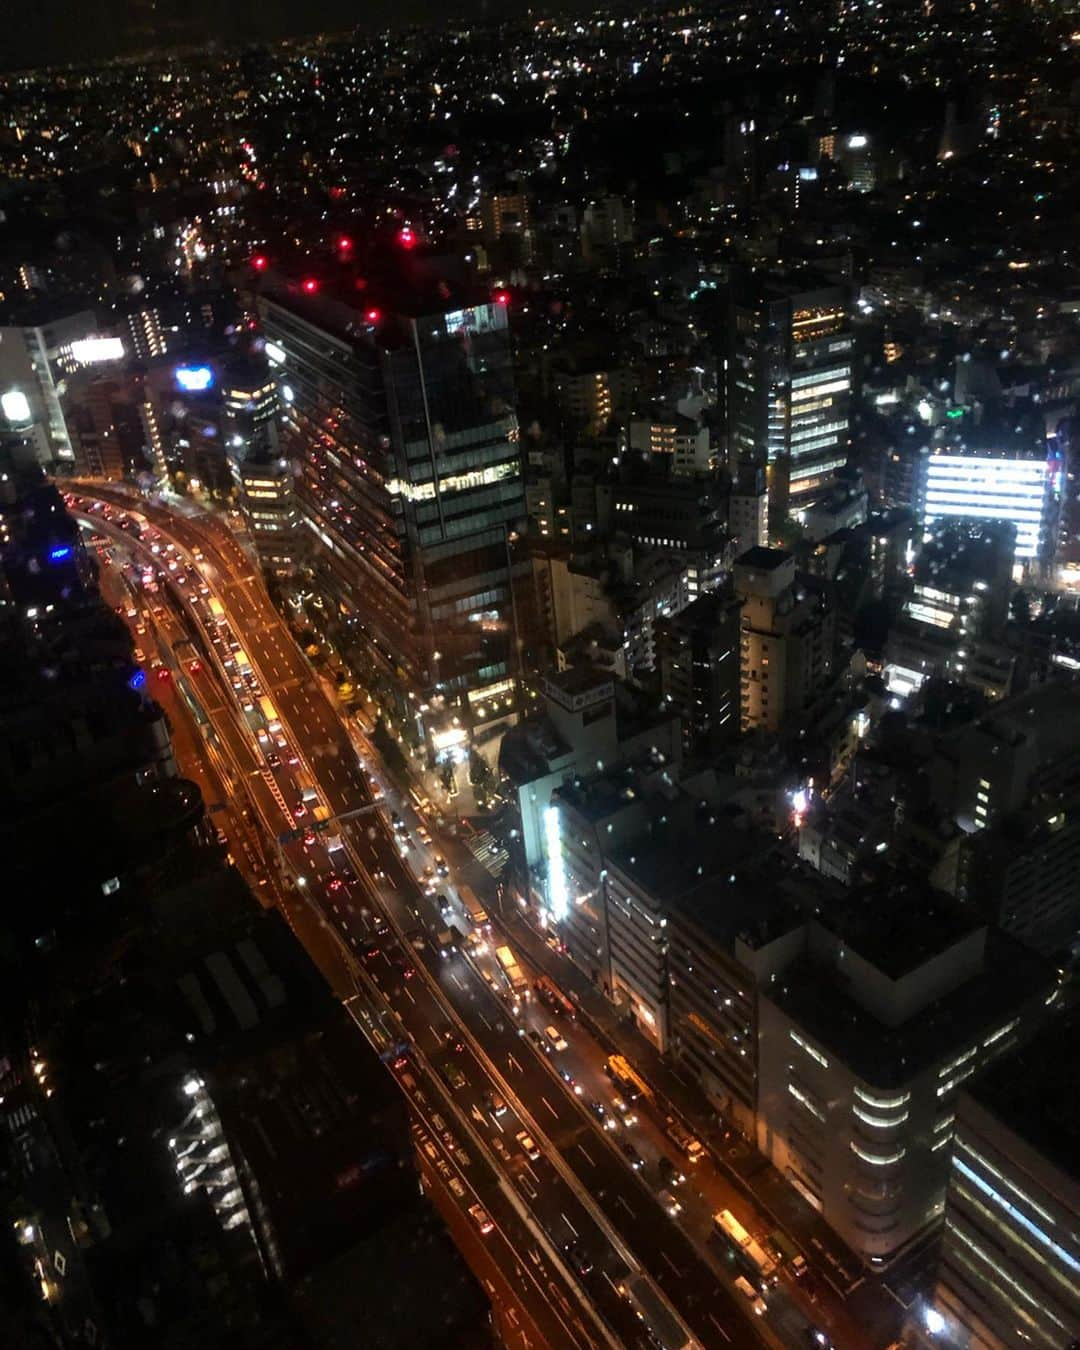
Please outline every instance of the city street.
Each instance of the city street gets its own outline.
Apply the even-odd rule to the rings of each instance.
[[[314,835],[285,844],[284,861],[353,952],[363,953],[376,898],[395,927],[396,944],[383,939],[373,950],[371,977],[422,1054],[434,1055],[447,1020],[461,1039],[465,1085],[454,1093],[453,1109],[469,1115],[473,1135],[484,1141],[502,1178],[511,1183],[556,1249],[572,1241],[593,1268],[581,1278],[595,1307],[624,1340],[633,1341],[637,1316],[617,1287],[627,1275],[643,1267],[701,1344],[805,1344],[811,1325],[783,1289],[769,1294],[767,1317],[759,1319],[722,1269],[720,1252],[710,1240],[713,1192],[691,1195],[676,1223],[657,1198],[662,1137],[642,1110],[639,1124],[630,1128],[645,1164],[639,1173],[527,1033],[541,1034],[548,1013],[527,1004],[524,1017],[516,1020],[489,962],[460,952],[445,960],[426,937],[419,952],[411,950],[404,934],[417,929],[427,935],[442,923],[382,819],[365,816],[340,824],[359,879],[331,891],[338,865]],[[370,787],[343,722],[273,607],[247,557],[216,518],[177,515],[114,490],[93,488],[93,497],[134,508],[192,559],[220,604],[317,784],[331,816],[355,810],[368,800]],[[592,1100],[610,1100],[611,1088],[601,1076],[602,1050],[577,1028],[561,1069],[586,1081]],[[249,768],[244,783],[255,787],[258,814],[266,829],[287,833],[291,776],[280,770],[266,793],[258,786],[268,775]],[[523,1129],[537,1142],[542,1156],[517,1167],[509,1145]],[[214,705],[210,720],[221,735],[229,725],[242,740],[241,721]],[[486,1105],[495,1092],[507,1102],[507,1116],[493,1119]]]

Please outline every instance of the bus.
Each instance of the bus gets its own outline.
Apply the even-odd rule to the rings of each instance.
[[[528,982],[522,972],[511,949],[504,945],[496,948],[496,956],[507,980],[515,996],[524,999],[529,998],[529,987]]]
[[[605,1063],[605,1071],[624,1097],[631,1101],[644,1097],[649,1098],[652,1094],[648,1086],[623,1055],[609,1055]]]
[[[700,1350],[700,1343],[692,1336],[667,1302],[653,1286],[644,1273],[623,1278],[617,1286],[618,1292],[632,1307],[637,1317],[646,1327],[650,1342],[663,1350]]]
[[[726,1208],[714,1215],[713,1231],[715,1235],[724,1239],[731,1255],[737,1264],[758,1281],[768,1283],[776,1271],[777,1263]]]
[[[238,669],[241,674],[251,671],[251,663],[245,651],[241,648],[237,648],[234,654],[234,658]]]
[[[457,888],[460,899],[474,926],[478,928],[489,928],[490,920],[486,911],[473,891],[467,885],[459,884]]]
[[[540,1001],[551,1011],[563,1016],[572,1021],[576,1020],[576,1007],[551,978],[542,974],[534,981],[534,988]]]

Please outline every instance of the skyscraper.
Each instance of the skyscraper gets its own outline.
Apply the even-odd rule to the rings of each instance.
[[[307,527],[316,580],[363,643],[381,699],[437,751],[464,742],[468,727],[510,709],[514,688],[514,619],[509,542],[525,506],[506,307],[496,300],[465,304],[465,293],[412,276],[375,308],[368,292],[337,297],[329,286],[270,278],[260,301],[269,359],[277,365],[286,422],[286,452],[295,460],[300,521]]]
[[[725,374],[729,464],[733,472],[743,462],[767,466],[771,518],[776,524],[825,489],[834,470],[847,463],[853,370],[850,301],[845,287],[834,285],[815,286],[808,278],[761,279],[735,298],[729,316]]]

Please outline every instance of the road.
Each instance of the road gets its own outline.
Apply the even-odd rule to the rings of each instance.
[[[507,1184],[547,1239],[545,1264],[570,1241],[589,1272],[573,1274],[607,1327],[626,1344],[653,1344],[619,1286],[630,1272],[645,1270],[702,1346],[784,1344],[719,1273],[701,1240],[675,1223],[657,1200],[655,1177],[645,1180],[557,1072],[557,1059],[538,1048],[526,1033],[538,1027],[529,1005],[519,1020],[495,990],[482,958],[458,953],[444,960],[425,936],[414,947],[403,934],[442,926],[433,902],[404,861],[384,820],[367,816],[340,827],[354,867],[344,869],[313,835],[307,845],[288,845],[286,863],[351,949],[370,964],[371,981],[423,1056],[438,1058],[443,1033],[452,1028],[464,1049],[456,1053],[465,1082],[451,1094],[458,1135],[466,1131],[490,1153],[500,1184]],[[278,616],[247,556],[213,516],[189,517],[140,500],[135,508],[195,563],[220,603],[279,714],[332,815],[353,809],[369,799],[369,784],[339,714]],[[293,803],[277,801],[288,789],[287,774],[274,774],[278,824],[285,827]],[[134,500],[122,491],[92,485],[90,495],[126,509]],[[539,1158],[524,1159],[516,1137],[523,1130],[538,1144]],[[390,919],[391,931],[371,943],[370,923],[379,912]],[[673,1316],[660,1344],[687,1338]],[[496,1119],[490,1111],[491,1093],[504,1097],[508,1109]],[[275,812],[267,805],[258,812],[266,828],[274,828]],[[510,1245],[519,1256],[528,1251],[517,1234]],[[333,890],[345,870],[357,876]]]

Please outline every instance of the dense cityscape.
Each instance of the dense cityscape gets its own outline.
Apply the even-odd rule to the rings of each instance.
[[[0,784],[4,859],[0,1087],[4,1346],[176,1350],[620,1350],[1074,1350],[1080,1343],[1080,1080],[1074,986],[1080,919],[1080,7],[1074,0],[835,0],[823,7],[704,3],[470,17],[402,11],[397,28],[305,33],[332,12],[234,3],[177,12],[98,1],[79,18],[29,21],[0,74]]]

